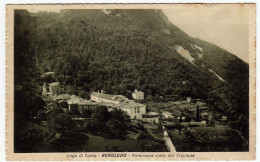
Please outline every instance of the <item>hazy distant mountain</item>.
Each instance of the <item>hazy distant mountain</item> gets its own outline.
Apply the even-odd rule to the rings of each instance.
[[[59,13],[49,13],[45,12],[33,13],[20,10],[15,12],[15,23],[20,27],[15,29],[20,33],[16,36],[15,59],[20,59],[16,63],[15,76],[17,79],[16,84],[22,85],[26,84],[26,80],[20,79],[27,75],[22,74],[24,67],[28,68],[26,62],[20,63],[23,59],[27,59],[27,55],[21,58],[21,55],[26,53],[32,58],[40,72],[53,71],[57,74],[57,79],[61,84],[65,86],[64,92],[77,94],[83,97],[88,97],[90,91],[95,91],[103,88],[107,93],[116,94],[123,94],[130,97],[131,92],[136,88],[145,92],[145,96],[150,99],[162,97],[168,95],[177,95],[181,98],[189,96],[197,98],[205,99],[215,111],[228,116],[232,127],[242,130],[247,137],[246,132],[248,132],[248,99],[249,65],[234,55],[210,43],[190,37],[175,25],[171,24],[161,10],[63,10]]]

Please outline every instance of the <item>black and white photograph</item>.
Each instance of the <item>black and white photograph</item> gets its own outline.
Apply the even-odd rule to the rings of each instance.
[[[250,53],[250,10],[255,9],[253,5],[230,5],[214,6],[199,4],[195,5],[183,5],[161,8],[105,8],[60,8],[50,7],[40,8],[33,6],[13,10],[13,103],[13,135],[13,153],[51,153],[82,152],[86,153],[97,152],[183,152],[243,152],[248,153],[250,149],[250,137],[250,110],[255,111],[254,105],[250,108],[250,54],[254,57],[255,53]]]

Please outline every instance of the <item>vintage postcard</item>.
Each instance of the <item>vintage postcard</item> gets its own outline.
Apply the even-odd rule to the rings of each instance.
[[[256,4],[250,4],[102,4],[86,4],[68,5],[64,4],[34,5],[6,5],[6,12],[6,152],[7,160],[24,160],[28,161],[43,160],[81,160],[141,161],[160,160],[255,160],[256,131],[255,84],[255,42],[256,27],[255,20]]]

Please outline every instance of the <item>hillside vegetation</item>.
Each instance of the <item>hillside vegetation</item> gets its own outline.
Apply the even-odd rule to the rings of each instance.
[[[190,37],[180,29],[169,22],[166,16],[159,10],[63,10],[59,13],[49,13],[45,12],[31,13],[24,10],[15,10],[15,84],[23,88],[23,92],[33,92],[30,96],[38,94],[35,89],[31,90],[32,85],[39,86],[44,83],[37,78],[43,72],[52,71],[56,73],[57,79],[64,87],[63,92],[78,95],[85,98],[89,98],[89,92],[102,89],[106,92],[112,94],[121,94],[130,97],[132,91],[136,88],[145,92],[145,96],[151,99],[169,95],[177,95],[182,98],[189,96],[206,100],[217,111],[228,116],[230,126],[243,132],[244,136],[248,138],[248,100],[249,65],[232,54],[212,44],[199,39]],[[189,52],[194,59],[193,63],[181,56],[175,49],[175,45],[179,45]],[[211,69],[225,81],[220,80],[208,69]],[[29,105],[21,106],[17,105],[16,109],[24,109]],[[20,96],[15,98],[17,102],[25,97]],[[194,45],[201,47],[202,51],[194,47]]]

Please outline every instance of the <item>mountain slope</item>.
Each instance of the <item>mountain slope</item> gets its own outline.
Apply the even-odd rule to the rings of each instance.
[[[136,88],[144,91],[147,98],[154,99],[158,99],[160,96],[177,95],[180,99],[188,96],[207,100],[213,109],[229,117],[231,126],[244,132],[245,136],[248,131],[248,65],[238,58],[230,53],[216,46],[198,39],[191,38],[179,28],[169,22],[166,16],[159,10],[63,10],[59,13],[28,13],[27,15],[34,19],[36,24],[34,30],[30,33],[33,44],[28,47],[34,49],[37,65],[42,72],[53,71],[57,74],[57,79],[63,85],[65,85],[63,92],[79,95],[83,97],[88,97],[90,91],[95,91],[102,89],[111,94],[122,94],[130,97],[132,91]],[[21,15],[17,11],[16,15]],[[183,54],[188,56],[183,58]],[[226,81],[223,82],[220,77]]]

